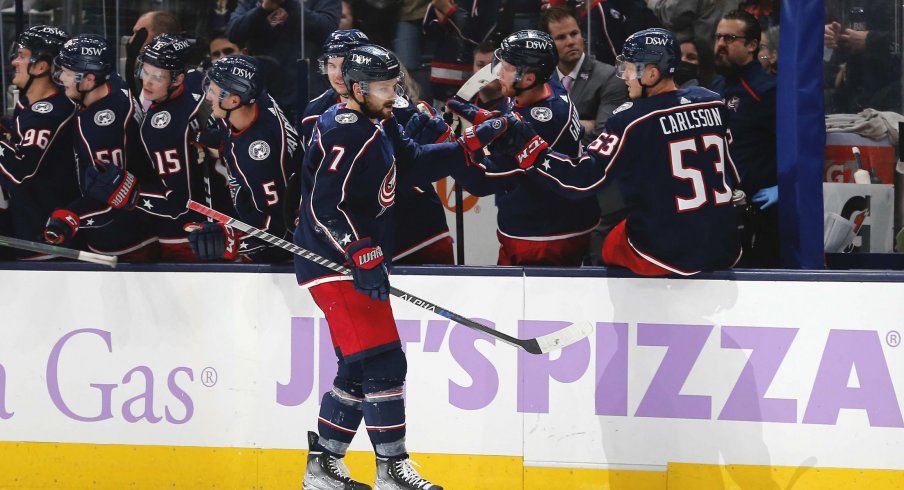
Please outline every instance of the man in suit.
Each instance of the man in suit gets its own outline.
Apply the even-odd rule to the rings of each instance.
[[[614,66],[597,61],[587,54],[584,39],[578,24],[574,11],[568,7],[559,6],[546,9],[541,16],[540,27],[554,39],[559,57],[559,61],[554,75],[562,84],[569,93],[569,97],[576,108],[585,131],[582,143],[586,145],[598,137],[612,111],[627,100],[627,90],[625,84],[617,78]]]
[[[598,137],[615,109],[628,100],[627,88],[623,80],[619,79],[613,66],[596,60],[586,53],[585,43],[574,12],[568,7],[557,6],[546,9],[541,16],[540,27],[552,36],[557,48],[559,60],[553,76],[558,79],[569,93],[569,98],[577,110],[584,129],[582,144],[587,145]],[[599,225],[592,231],[588,252],[590,264],[599,265],[601,245],[610,231],[628,215],[619,187],[610,185],[602,188],[596,195],[601,212]]]

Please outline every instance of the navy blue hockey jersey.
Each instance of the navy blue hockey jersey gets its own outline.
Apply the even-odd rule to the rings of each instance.
[[[607,122],[605,130],[588,148],[579,161],[554,153],[527,172],[530,177],[565,196],[580,197],[614,180],[620,184],[628,210],[626,229],[630,245],[644,258],[668,270],[686,275],[701,271],[732,267],[739,257],[740,250],[735,211],[732,204],[732,188],[739,177],[726,147],[726,108],[718,95],[699,86],[624,103]]]
[[[301,157],[297,132],[285,117],[274,99],[264,93],[255,105],[256,116],[251,125],[240,131],[229,131],[223,142],[221,156],[227,167],[233,204],[240,220],[262,230],[288,240],[289,233],[285,224],[283,202],[288,178],[298,166],[296,159]],[[286,253],[265,242],[246,235],[240,243],[240,252],[244,259],[260,261],[288,258]]]
[[[201,169],[199,165],[203,157],[201,148],[192,143],[192,133],[200,129],[204,96],[201,86],[204,74],[194,69],[185,74],[183,85],[166,101],[160,104],[150,104],[140,129],[141,141],[151,165],[153,178],[141,183],[141,193],[137,207],[156,218],[158,234],[161,241],[187,241],[187,235],[182,225],[195,220],[186,207],[189,200],[203,201],[205,196]]]
[[[561,196],[542,185],[520,174],[498,177],[490,177],[483,174],[478,167],[470,167],[452,174],[473,195],[487,195],[495,193],[498,211],[497,218],[499,231],[507,236],[524,240],[542,240],[566,238],[590,233],[599,222],[600,212],[596,197],[589,195],[573,201]],[[564,92],[557,92],[551,85],[546,84],[547,95],[545,99],[528,106],[515,105],[512,110],[518,113],[556,152],[574,157],[580,154],[583,131],[577,111]],[[490,158],[512,158],[495,155]]]
[[[30,104],[24,93],[21,93],[14,112],[14,118],[10,128],[10,140],[0,142],[0,185],[10,197],[7,213],[11,228],[9,233],[18,238],[34,241],[41,241],[44,228],[48,218],[54,210],[64,208],[80,194],[72,150],[72,124],[76,111],[76,105],[64,95],[63,90],[59,88],[54,94]],[[18,254],[23,257],[32,257],[33,253]]]
[[[77,114],[75,124],[75,153],[82,196],[69,204],[68,209],[78,215],[81,221],[80,233],[85,237],[89,249],[106,254],[121,255],[156,241],[156,231],[148,215],[114,208],[87,195],[85,174],[92,166],[102,169],[109,165],[114,165],[135,174],[139,182],[147,181],[149,165],[140,142],[139,129],[143,115],[141,107],[130,94],[120,76],[113,74],[108,82],[109,94],[87,107],[82,107]]]

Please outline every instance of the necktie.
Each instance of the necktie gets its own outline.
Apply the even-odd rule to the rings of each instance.
[[[562,77],[561,81],[564,87],[569,94],[570,94],[574,80],[570,75],[565,75],[567,76]]]

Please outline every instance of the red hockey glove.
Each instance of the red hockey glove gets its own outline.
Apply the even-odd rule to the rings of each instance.
[[[80,225],[80,218],[74,213],[65,209],[58,209],[53,212],[46,223],[43,235],[44,240],[48,243],[56,245],[64,246],[69,244],[76,233]]]
[[[378,246],[373,246],[370,238],[363,238],[349,244],[345,252],[347,261],[351,268],[355,289],[363,294],[368,295],[372,300],[387,301],[389,293],[388,271],[384,263],[383,250]]]
[[[502,135],[508,127],[508,123],[506,118],[500,117],[492,119],[486,121],[477,126],[472,126],[466,129],[457,141],[469,152],[475,152],[487,146]]]

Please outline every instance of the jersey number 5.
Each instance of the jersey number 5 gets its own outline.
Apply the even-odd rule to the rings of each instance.
[[[708,199],[706,186],[703,173],[697,168],[684,166],[684,153],[691,153],[698,154],[697,140],[694,138],[680,140],[669,142],[669,151],[672,174],[675,178],[690,181],[693,189],[693,196],[689,198],[675,196],[677,212],[692,211],[698,209],[706,203]],[[714,204],[719,205],[731,202],[732,194],[725,181],[724,173],[725,141],[722,136],[714,134],[700,136],[705,153],[710,147],[715,147],[718,155],[716,160],[712,162],[715,168],[715,172],[720,179],[718,186],[722,189],[712,188]]]

